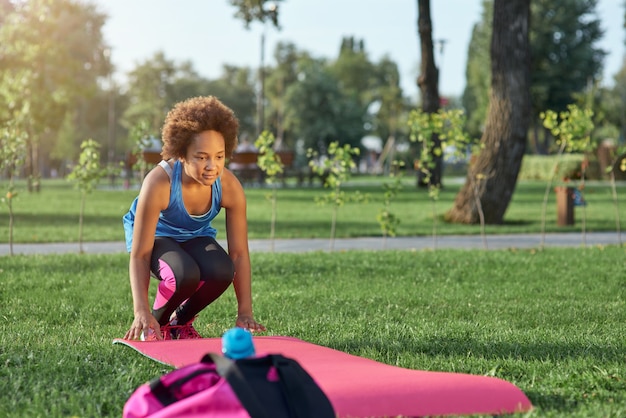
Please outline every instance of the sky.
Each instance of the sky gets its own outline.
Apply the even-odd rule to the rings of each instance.
[[[342,38],[348,36],[364,40],[366,51],[371,61],[376,62],[386,56],[398,64],[405,95],[418,100],[418,91],[415,81],[418,74],[420,52],[417,33],[417,0],[285,0],[278,5],[281,30],[256,22],[246,29],[243,22],[234,18],[235,8],[226,0],[89,0],[110,17],[103,29],[105,41],[111,48],[111,58],[116,68],[116,79],[123,80],[123,75],[158,52],[163,51],[166,58],[178,63],[190,60],[198,73],[210,79],[220,77],[224,64],[258,68],[261,60],[261,34],[265,31],[265,65],[274,65],[273,52],[277,42],[292,42],[300,50],[307,51],[315,57],[333,59],[337,57]],[[435,49],[435,61],[440,70],[440,93],[444,96],[461,96],[465,85],[465,66],[473,25],[481,20],[482,0],[431,0],[431,17],[433,25],[433,40],[445,40],[443,50]],[[605,58],[603,85],[613,86],[613,77],[621,67],[624,58],[626,33],[623,27],[624,11],[624,0],[599,0],[597,10],[605,35],[599,46],[610,54]]]

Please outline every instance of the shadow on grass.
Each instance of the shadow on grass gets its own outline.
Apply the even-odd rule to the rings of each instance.
[[[576,410],[579,406],[579,402],[563,395],[551,394],[546,394],[530,390],[531,391],[523,391],[535,408],[539,409],[545,412],[549,411],[564,414],[570,413]]]
[[[534,224],[535,223],[527,220],[515,219],[505,219],[502,225],[505,226],[529,226]]]
[[[384,344],[378,339],[362,339],[341,341],[340,346],[351,352],[357,352],[365,349],[383,352],[392,351],[404,351],[424,354],[430,356],[461,357],[470,356],[480,359],[491,360],[546,361],[561,361],[569,359],[588,359],[595,362],[608,363],[618,363],[623,361],[623,354],[626,350],[626,343],[622,342],[609,347],[572,342],[556,343],[525,343],[480,341],[464,335],[463,337],[432,337],[419,340],[401,337],[394,340],[393,344]]]
[[[562,343],[525,343],[489,342],[463,337],[431,337],[419,341],[406,337],[400,337],[387,344],[378,339],[354,339],[338,341],[336,349],[357,354],[364,352],[395,353],[405,351],[411,353],[421,353],[427,356],[439,359],[437,364],[445,363],[445,358],[450,358],[451,362],[458,363],[459,359],[472,357],[479,361],[495,362],[505,360],[532,362],[561,364],[565,360],[588,360],[592,363],[601,364],[611,363],[618,364],[623,361],[623,354],[626,350],[626,344],[622,343],[611,347],[593,346],[587,344],[566,342]],[[556,394],[547,386],[545,392],[534,390],[525,390],[520,383],[520,387],[535,407],[545,412],[552,412],[565,415],[580,409],[584,399],[568,394]],[[617,383],[608,391],[614,394],[621,392],[621,383]],[[554,392],[563,389],[554,386]],[[607,400],[614,397],[609,392]],[[511,379],[505,376],[500,378]]]

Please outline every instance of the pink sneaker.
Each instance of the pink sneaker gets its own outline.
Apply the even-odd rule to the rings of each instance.
[[[192,324],[192,321],[187,324],[179,326],[179,328],[177,331],[177,339],[201,339],[202,337],[195,329]]]
[[[201,339],[202,337],[192,325],[197,316],[187,323],[188,324],[178,325],[176,316],[173,314],[168,324],[161,327],[163,334],[164,340],[179,339]]]
[[[174,325],[167,324],[160,327],[163,338],[163,340],[169,340],[176,339],[176,330],[177,326],[175,325]]]
[[[147,336],[142,332],[140,338],[141,341],[158,341],[156,334],[153,329],[150,329]],[[163,340],[170,340],[172,339],[172,335],[169,325],[165,325],[160,327],[161,329],[161,333],[163,337]]]

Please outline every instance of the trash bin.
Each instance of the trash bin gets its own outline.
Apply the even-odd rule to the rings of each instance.
[[[575,204],[574,200],[575,194],[575,190],[573,187],[559,186],[555,187],[557,208],[557,226],[563,226],[574,225],[574,208]]]

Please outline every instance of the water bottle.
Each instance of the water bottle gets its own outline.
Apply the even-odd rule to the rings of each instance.
[[[227,330],[222,337],[222,352],[225,357],[235,360],[255,355],[255,349],[252,338],[252,333],[246,329],[237,327]]]

